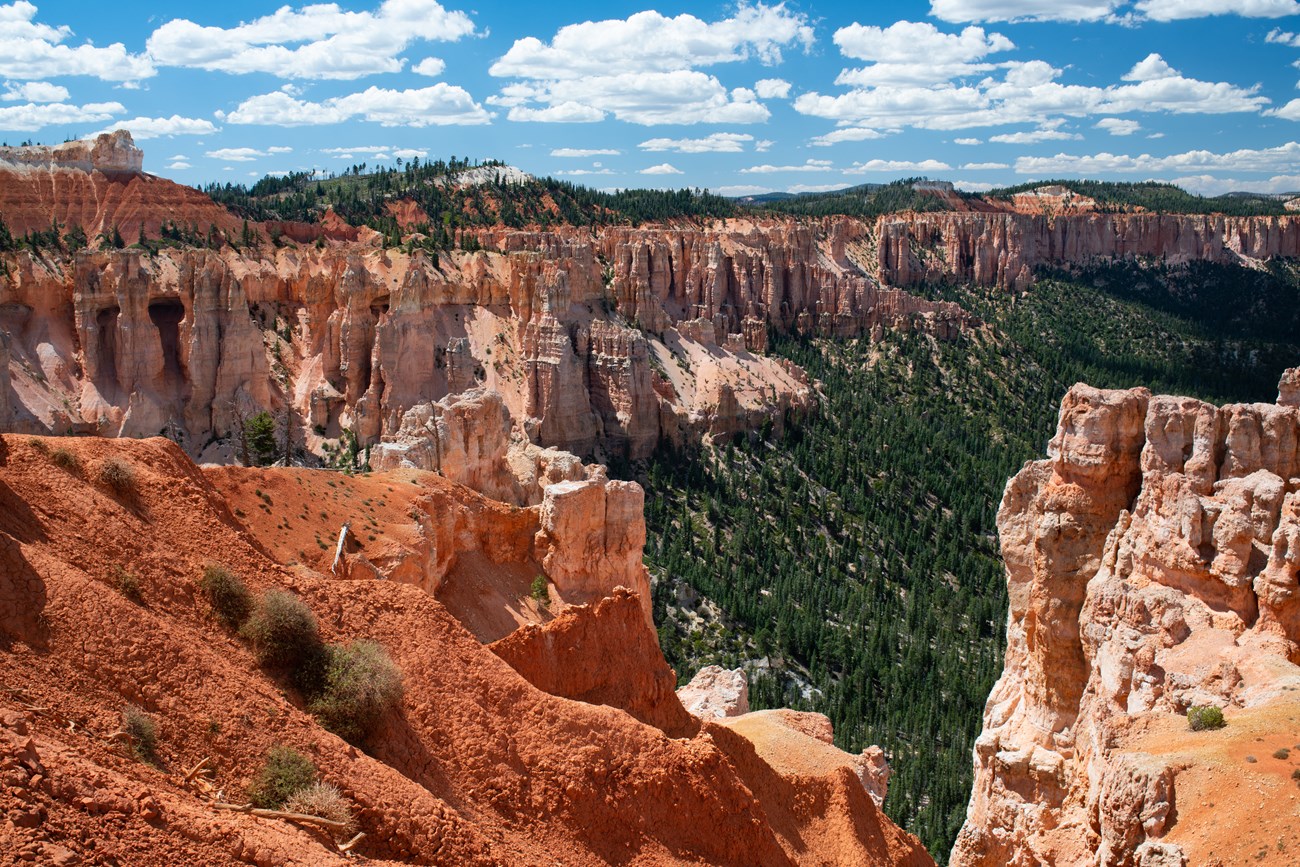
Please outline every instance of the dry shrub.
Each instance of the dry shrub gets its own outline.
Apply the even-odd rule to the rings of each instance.
[[[403,692],[401,671],[380,644],[369,641],[357,641],[346,645],[332,645],[328,647],[323,683],[320,692],[310,703],[309,710],[318,717],[325,728],[354,743],[364,738],[386,712],[400,701]]]
[[[122,729],[131,736],[133,749],[139,758],[150,763],[156,762],[156,751],[158,743],[157,729],[154,718],[135,705],[127,705],[122,714]]]
[[[137,575],[126,570],[120,565],[114,565],[111,580],[112,586],[125,598],[139,605],[143,600],[142,587],[140,579]]]
[[[253,607],[253,599],[251,593],[241,578],[227,567],[216,563],[209,563],[204,566],[200,587],[217,617],[229,628],[237,630],[245,623]]]
[[[346,827],[337,833],[349,836],[355,832],[356,825],[349,802],[339,789],[332,784],[321,782],[316,782],[296,792],[285,801],[284,809],[291,812],[315,816],[342,824]]]
[[[123,497],[134,494],[136,489],[136,477],[135,472],[129,464],[117,457],[111,457],[100,463],[98,477],[100,482],[115,492],[118,496]]]
[[[1219,729],[1226,725],[1226,721],[1220,708],[1213,706],[1192,706],[1187,712],[1187,717],[1191,730],[1195,731]]]
[[[80,459],[75,453],[64,447],[61,447],[50,453],[51,460],[58,466],[74,475],[80,475],[82,471],[82,465]]]
[[[296,678],[305,682],[308,670],[318,665],[324,651],[315,617],[308,606],[294,594],[272,589],[263,595],[252,614],[243,625],[241,633],[250,643],[259,662],[264,666],[291,670]]]

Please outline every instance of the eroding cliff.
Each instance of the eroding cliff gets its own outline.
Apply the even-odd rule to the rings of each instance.
[[[968,817],[952,856],[957,865],[1099,864],[1103,865],[1239,863],[1262,847],[1275,854],[1290,844],[1270,837],[1278,825],[1300,818],[1288,754],[1294,723],[1260,737],[1272,721],[1300,711],[1300,583],[1300,415],[1292,394],[1297,371],[1287,371],[1278,404],[1214,406],[1191,398],[1152,396],[1145,390],[1105,391],[1078,384],[1066,395],[1048,459],[1029,463],[1009,482],[997,517],[1010,595],[1005,670],[990,695],[975,752],[976,778]],[[1217,732],[1188,732],[1185,715],[1190,706],[1223,707],[1229,726]]]

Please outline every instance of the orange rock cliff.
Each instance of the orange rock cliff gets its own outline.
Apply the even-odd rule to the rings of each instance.
[[[1295,387],[1300,371],[1285,374],[1278,403],[1216,406],[1186,398],[1076,386],[1065,397],[1048,459],[1029,463],[1008,484],[997,518],[1010,596],[1005,670],[990,695],[975,752],[976,779],[968,816],[951,859],[954,865],[1096,864],[1118,867],[1292,862],[1299,842],[1292,833],[1300,816],[1291,751],[1300,737],[1300,599],[1300,406]],[[1228,725],[1217,731],[1190,731],[1185,714],[1193,706],[1221,707]]]

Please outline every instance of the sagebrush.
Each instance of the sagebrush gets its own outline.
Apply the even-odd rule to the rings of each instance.
[[[157,726],[154,718],[136,705],[127,705],[122,714],[122,730],[130,736],[133,751],[142,760],[153,763],[157,760],[156,752],[158,744]]]
[[[316,780],[317,768],[309,758],[291,747],[283,745],[274,745],[268,752],[265,763],[250,784],[247,793],[249,801],[256,807],[267,809],[280,809],[294,795],[312,785]]]
[[[364,738],[384,714],[399,702],[403,691],[400,669],[379,644],[369,641],[357,641],[344,645],[330,645],[327,650],[325,670],[320,692],[309,704],[309,710],[318,717],[326,728],[353,743]]]
[[[1221,708],[1213,706],[1194,706],[1188,709],[1187,716],[1189,727],[1194,731],[1211,730],[1223,728],[1226,724]]]
[[[203,575],[200,581],[200,588],[206,597],[216,616],[231,629],[238,629],[244,624],[253,608],[254,601],[251,593],[241,577],[224,565],[216,563],[209,563],[204,566]]]
[[[337,832],[343,835],[350,835],[355,832],[356,826],[349,801],[335,785],[322,782],[315,782],[291,795],[284,803],[284,809],[290,812],[306,814],[340,823],[344,827]]]
[[[297,680],[307,678],[307,670],[317,665],[325,653],[316,619],[308,606],[292,593],[271,589],[265,593],[243,625],[241,633],[250,643],[259,662],[264,666],[291,670]]]

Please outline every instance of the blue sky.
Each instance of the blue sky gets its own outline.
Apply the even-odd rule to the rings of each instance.
[[[776,190],[819,190],[922,174],[973,189],[1059,176],[1172,180],[1198,192],[1300,190],[1300,2],[1296,0],[918,0],[877,3],[497,3],[479,9],[450,0],[346,0],[336,3],[19,2],[0,3],[0,140],[55,142],[120,126],[131,129],[146,152],[146,170],[187,183],[246,182],[270,172],[305,169],[336,170],[415,157],[499,158],[537,175],[555,175],[600,188],[701,186],[731,194]]]

